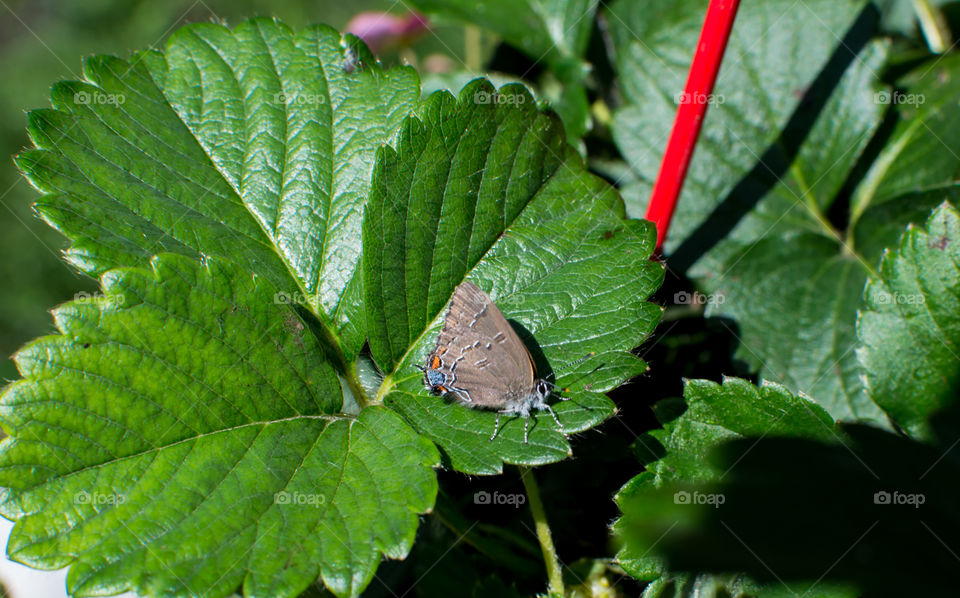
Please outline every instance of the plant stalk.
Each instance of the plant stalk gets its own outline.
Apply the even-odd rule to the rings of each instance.
[[[561,568],[553,541],[551,532],[542,503],[538,486],[532,468],[524,466],[518,466],[527,495],[535,524],[536,534],[541,547],[548,576],[549,583],[548,590],[551,597],[562,598],[565,594]]]
[[[316,317],[316,312],[312,313],[316,319],[311,323],[310,328],[319,339],[324,349],[326,358],[332,362],[339,371],[341,377],[346,381],[360,408],[368,406],[371,402],[358,378],[356,367],[356,360],[349,361],[344,353],[339,341],[334,334],[320,318]]]
[[[930,50],[937,54],[941,54],[947,51],[950,44],[950,31],[944,20],[941,12],[930,5],[929,0],[914,0],[913,5],[921,30]]]
[[[482,34],[480,28],[475,25],[466,25],[464,28],[464,44],[465,52],[464,63],[468,71],[478,73],[482,71]]]

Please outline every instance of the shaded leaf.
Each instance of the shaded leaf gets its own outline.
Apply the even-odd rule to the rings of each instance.
[[[858,595],[853,589],[840,586],[836,584],[760,584],[742,574],[682,574],[667,574],[648,585],[644,591],[643,598],[780,598],[795,598],[800,595],[809,598],[854,598]]]
[[[805,438],[753,437],[730,440],[713,451],[711,462],[728,473],[720,480],[706,484],[671,484],[655,490],[649,487],[620,501],[624,514],[617,526],[633,550],[656,550],[671,569],[717,572],[743,571],[766,586],[762,595],[825,595],[875,596],[949,593],[955,582],[950,574],[957,560],[951,548],[960,540],[960,521],[955,504],[958,460],[943,453],[958,440],[956,411],[942,416],[951,423],[940,428],[951,433],[937,437],[931,446],[870,426],[855,424],[839,425],[841,441],[827,443]]]
[[[817,439],[830,442],[838,439],[833,422],[825,411],[810,400],[793,396],[783,386],[767,383],[758,388],[744,380],[727,377],[722,385],[702,380],[687,381],[684,392],[685,402],[672,398],[656,404],[655,413],[664,427],[641,436],[634,449],[646,470],[626,484],[615,498],[626,516],[615,525],[615,530],[621,531],[631,525],[624,506],[647,494],[652,489],[682,482],[708,482],[721,479],[729,472],[715,467],[703,458],[708,452],[725,441],[748,436],[787,436]],[[658,578],[663,571],[662,562],[649,545],[645,546],[627,541],[617,557],[624,569],[638,579],[651,580]]]
[[[416,0],[412,3],[423,10],[483,27],[496,33],[513,45],[522,50],[535,60],[546,60],[551,63],[582,56],[586,50],[594,13],[598,4],[597,0],[552,0],[540,1],[522,0],[518,1],[494,0],[479,4],[463,0]]]
[[[863,306],[862,290],[885,246],[893,243],[906,223],[919,222],[949,192],[960,148],[955,112],[945,109],[956,96],[955,61],[941,61],[927,75],[904,82],[906,89],[884,89],[878,77],[888,51],[884,42],[871,41],[876,22],[875,10],[861,2],[797,2],[780,1],[746,4],[740,9],[713,98],[692,100],[712,102],[666,246],[670,267],[689,274],[709,295],[707,315],[732,320],[731,329],[742,341],[737,355],[764,377],[810,395],[835,417],[886,424],[885,416],[864,390],[855,355],[857,310]],[[614,132],[620,148],[641,180],[623,195],[642,200],[630,206],[632,215],[640,214],[659,162],[703,17],[702,2],[663,2],[635,5],[624,1],[610,7],[611,34],[618,49],[616,62],[629,103],[616,114]],[[885,146],[881,137],[879,157],[856,189],[847,228],[837,229],[847,185],[857,183],[859,161],[875,159],[867,147],[889,109],[903,120]],[[906,92],[930,97],[920,109],[899,100]],[[905,164],[912,176],[898,177],[900,154],[918,150]],[[935,151],[933,130],[942,142]]]
[[[884,202],[898,200],[904,195],[951,185],[955,182],[958,169],[960,146],[952,137],[960,130],[960,102],[957,97],[960,56],[952,55],[937,58],[928,64],[921,64],[898,82],[896,89],[880,91],[876,97],[878,102],[897,106],[897,121],[895,129],[872,165],[852,201],[851,211],[856,218],[870,207]]]
[[[746,598],[758,596],[758,588],[756,584],[742,576],[725,576],[677,574],[679,575],[666,575],[654,581],[644,588],[642,598],[680,598],[689,597],[718,598],[722,597],[737,598]]]
[[[870,281],[865,292],[868,307],[859,314],[858,331],[863,346],[857,350],[870,395],[894,421],[913,435],[925,438],[931,434],[926,422],[933,413],[955,402],[960,386],[960,217],[953,206],[944,202],[930,217],[925,228],[908,228],[897,249],[885,255],[880,270],[881,279]]]

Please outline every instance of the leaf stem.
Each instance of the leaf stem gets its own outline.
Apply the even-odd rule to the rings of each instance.
[[[464,63],[468,71],[477,73],[481,72],[483,68],[482,59],[482,44],[481,31],[479,27],[475,25],[466,25],[464,28],[464,42],[465,54]]]
[[[790,167],[791,173],[795,181],[801,188],[801,197],[800,199],[810,215],[817,223],[825,234],[832,238],[846,249],[846,245],[843,233],[835,228],[823,212],[816,200],[810,187],[807,183],[803,174],[802,169],[795,161]]]
[[[536,480],[532,468],[524,466],[517,466],[529,500],[530,508],[535,524],[536,532],[542,551],[548,575],[549,582],[548,591],[551,596],[563,597],[565,592],[563,583],[561,566],[558,560],[549,525],[547,521]]]
[[[356,361],[345,363],[345,371],[343,376],[347,383],[358,405],[361,409],[371,404],[371,402],[358,378],[356,371]]]
[[[940,54],[946,52],[950,43],[950,32],[941,13],[930,5],[929,0],[913,0],[913,6],[920,25],[920,27],[929,48],[933,53]]]
[[[856,189],[851,200],[850,215],[847,236],[852,237],[852,232],[861,215],[865,212],[875,198],[878,188],[892,166],[905,150],[909,142],[913,140],[914,134],[921,131],[921,127],[926,126],[924,118],[915,118],[897,138],[887,145],[873,163]]]
[[[357,375],[356,360],[348,361],[338,340],[325,323],[317,318],[311,322],[311,330],[320,338],[321,344],[324,348],[328,359],[333,362],[335,368],[348,385],[358,405],[361,409],[371,404],[371,400],[367,395]]]
[[[382,380],[376,395],[372,400],[372,404],[382,404],[384,399],[394,387],[393,374],[388,374]]]

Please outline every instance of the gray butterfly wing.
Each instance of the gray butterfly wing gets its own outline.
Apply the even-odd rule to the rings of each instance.
[[[473,406],[493,408],[503,407],[507,401],[530,393],[534,382],[534,365],[528,350],[494,302],[481,289],[467,280],[456,288],[437,347],[448,347],[443,355],[456,377],[455,386],[468,392]]]

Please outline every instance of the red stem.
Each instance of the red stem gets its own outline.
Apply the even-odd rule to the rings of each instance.
[[[678,99],[678,108],[671,133],[652,192],[646,215],[647,219],[655,223],[657,230],[657,252],[662,248],[700,131],[711,96],[740,0],[711,0],[709,5],[683,93]]]

